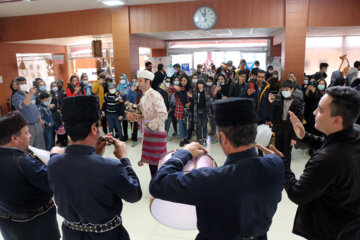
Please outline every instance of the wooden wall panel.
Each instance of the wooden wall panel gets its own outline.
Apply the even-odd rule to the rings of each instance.
[[[112,32],[111,23],[111,13],[110,9],[97,9],[95,10],[89,10],[69,12],[65,12],[46,14],[26,16],[0,18],[0,24],[1,28],[0,35],[0,41],[4,42],[41,39],[67,37],[87,35],[91,35],[108,34]]]
[[[0,73],[3,77],[3,83],[0,83],[0,103],[3,107],[7,105],[6,104],[6,99],[10,99],[11,93],[9,86],[11,81],[18,76],[18,70],[16,54],[19,53],[50,53],[55,54],[57,53],[66,55],[66,50],[65,46],[51,45],[45,45],[23,44],[16,44],[0,43],[0,69],[1,69]],[[58,66],[56,66],[57,73],[58,73],[55,77],[57,79],[62,79],[65,84],[68,80],[67,67],[67,61],[64,62],[66,63],[62,65],[63,74],[59,74],[58,71]],[[7,111],[6,106],[5,110]],[[63,85],[66,86],[66,84]]]
[[[356,0],[312,0],[309,5],[308,22],[308,27],[324,27],[347,26],[360,26],[360,13],[359,15],[360,7],[360,1]]]
[[[114,59],[115,75],[117,81],[117,77],[120,73],[124,73],[129,75],[131,71],[130,60],[130,28],[129,6],[124,6],[126,7],[112,8],[112,25],[113,43]]]
[[[152,57],[165,57],[166,55],[166,48],[154,49],[156,48],[152,49]]]
[[[289,72],[294,72],[297,77],[299,85],[303,83],[304,68],[305,60],[305,50],[308,13],[309,0],[304,0],[300,1],[296,0],[286,0],[285,33],[285,38],[282,44],[282,60],[283,74],[282,79],[286,78]]]
[[[204,5],[214,8],[218,15],[218,21],[214,29],[241,28],[279,28],[284,27],[285,9],[285,0],[269,0],[265,1],[261,0],[206,0],[204,1],[197,1],[172,3],[154,4],[135,6],[130,6],[131,33],[142,33],[146,32],[196,30],[192,20],[192,17],[197,8]],[[158,22],[162,27],[157,26]],[[152,16],[156,14],[161,16]],[[157,13],[154,9],[158,9]],[[138,17],[133,17],[133,15]]]

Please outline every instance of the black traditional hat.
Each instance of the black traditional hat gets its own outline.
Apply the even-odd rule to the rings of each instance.
[[[72,97],[68,97],[63,99],[61,109],[62,114],[62,118],[66,126],[67,125],[75,125],[80,124],[86,122],[95,123],[100,119],[99,102],[97,96],[74,96]]]
[[[229,99],[215,101],[213,104],[215,115],[215,122],[217,126],[228,126],[243,125],[248,124],[257,123],[256,115],[255,110],[255,104],[253,99],[243,98],[227,98]]]

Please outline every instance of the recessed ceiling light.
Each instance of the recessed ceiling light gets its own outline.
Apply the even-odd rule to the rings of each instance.
[[[99,0],[97,1],[107,6],[118,6],[126,4],[122,1],[118,0]]]

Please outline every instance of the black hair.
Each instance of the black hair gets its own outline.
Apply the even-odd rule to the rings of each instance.
[[[58,87],[57,82],[52,82],[51,81],[50,86],[52,92],[52,85],[55,84],[56,86],[57,87]]]
[[[70,84],[71,84],[73,79],[76,78],[79,80],[78,76],[76,75],[72,75],[70,78]]]
[[[80,78],[82,81],[84,77],[88,77],[89,76],[85,73],[82,73]]]
[[[355,61],[354,63],[354,67],[357,68],[360,66],[360,61]]]
[[[15,81],[17,85],[21,82],[26,82],[27,81],[25,77],[19,76],[15,78]]]
[[[97,72],[97,76],[98,76],[102,73],[106,71],[102,69],[98,69]]]
[[[212,80],[210,81],[214,82],[214,78],[212,76],[208,76],[207,80]]]
[[[167,76],[164,78],[164,82],[165,81],[168,79],[170,79],[171,85],[172,83],[173,82],[171,77]]]
[[[41,91],[39,95],[39,99],[42,100],[50,97],[50,96],[47,92],[43,91]]]
[[[320,69],[325,68],[323,67],[327,67],[330,65],[327,63],[320,63]]]
[[[145,65],[146,68],[151,65],[153,64],[150,62],[146,62]]]
[[[333,86],[344,86],[345,82],[345,80],[342,76],[341,78],[336,78],[333,84]]]
[[[331,87],[326,90],[326,94],[327,94],[333,98],[331,104],[330,108],[332,117],[337,116],[341,116],[343,121],[343,128],[345,129],[353,125],[358,118],[360,114],[360,93],[354,89],[348,87],[340,86]]]
[[[325,85],[325,90],[327,87],[327,83],[325,79],[323,78],[322,78],[318,80],[317,85],[319,85],[320,81],[324,81]]]
[[[83,122],[76,124],[66,124],[65,122],[65,129],[68,134],[72,140],[73,141],[79,141],[83,140],[88,137],[89,133],[90,135],[91,129],[93,124],[96,124],[96,127],[99,127],[99,125],[98,121],[94,122]]]
[[[282,81],[281,85],[282,89],[283,87],[286,88],[286,87],[289,88],[293,89],[295,84],[291,80],[287,79],[288,80]]]
[[[0,137],[0,145],[4,145],[8,144],[11,140],[12,135],[20,135],[20,131],[21,131],[23,127],[27,126],[27,121],[23,115],[18,111],[13,111],[11,112],[5,116],[0,117],[0,130],[1,128]]]
[[[39,87],[40,82],[44,82],[45,84],[45,81],[40,78],[37,78],[37,80],[35,80],[35,86],[38,90],[40,86]]]
[[[257,59],[254,63],[254,65],[260,65],[260,63]]]
[[[238,74],[238,76],[245,74],[247,77],[247,71],[245,70],[240,70]]]
[[[17,90],[16,91],[13,87],[13,83],[15,82],[15,79],[13,79],[10,84],[10,88],[14,94]]]
[[[257,126],[256,122],[251,124],[246,124],[244,125],[238,124],[234,126],[225,126],[227,127],[222,126],[222,127],[218,126],[219,132],[223,132],[228,139],[232,146],[236,148],[242,146],[246,146],[250,144],[254,144],[255,142],[256,137],[257,133]]]
[[[264,70],[260,69],[258,69],[255,74],[256,74],[257,77],[259,73],[267,74],[266,73]]]
[[[181,65],[177,63],[173,65],[173,68],[182,68],[179,66]]]
[[[241,63],[245,63],[246,65],[246,60],[245,59],[241,59],[240,61],[240,65]]]
[[[185,89],[187,91],[191,89],[191,85],[190,80],[188,76],[184,74],[185,75],[180,76],[179,78],[180,84],[179,82],[179,86],[183,87],[182,86],[181,82],[183,78],[186,78],[187,82],[187,86],[186,84]]]
[[[270,65],[267,67],[267,69],[268,71],[271,67],[273,70],[273,66],[271,65]]]
[[[159,65],[158,63],[158,71],[162,71],[164,69],[164,65],[160,63]]]
[[[196,73],[192,75],[191,78],[193,78],[195,76],[199,77],[197,78],[200,79],[199,74]]]

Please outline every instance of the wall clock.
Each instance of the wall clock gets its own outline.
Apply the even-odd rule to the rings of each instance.
[[[204,30],[208,30],[214,27],[217,21],[217,16],[215,11],[213,8],[205,6],[203,6],[196,10],[195,15],[194,13],[193,19],[195,26],[199,29]]]

